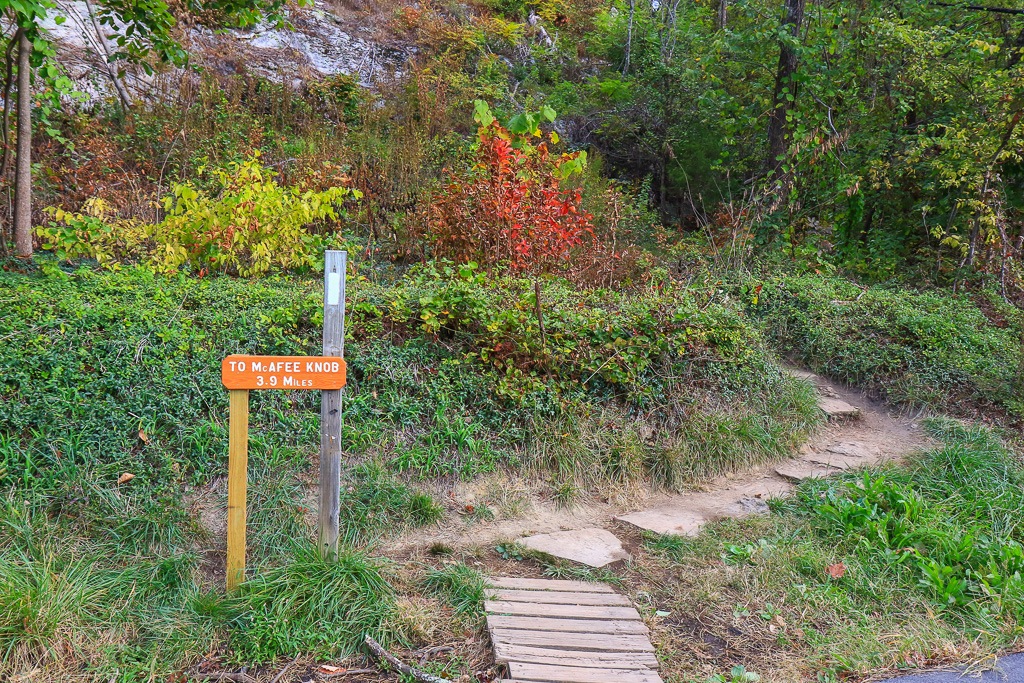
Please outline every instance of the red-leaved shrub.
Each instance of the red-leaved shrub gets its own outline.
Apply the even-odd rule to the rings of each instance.
[[[488,265],[506,264],[515,271],[554,271],[565,265],[577,248],[593,241],[592,216],[580,208],[581,197],[578,190],[560,188],[561,180],[579,157],[575,154],[556,155],[549,152],[547,138],[536,145],[523,144],[524,136],[517,136],[495,122],[480,128],[476,164],[463,171],[446,171],[442,187],[432,195],[423,215],[423,222],[435,255],[462,262],[471,260]]]

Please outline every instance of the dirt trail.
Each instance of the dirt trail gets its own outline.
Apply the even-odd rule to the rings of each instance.
[[[789,460],[717,478],[698,491],[679,494],[648,491],[632,494],[627,500],[586,500],[568,510],[534,492],[527,484],[506,479],[502,476],[455,486],[449,495],[460,510],[484,500],[494,500],[494,491],[515,491],[515,513],[493,521],[480,521],[469,514],[446,520],[434,528],[415,531],[388,542],[392,551],[416,554],[440,543],[455,548],[481,545],[559,531],[604,528],[614,531],[621,521],[659,533],[695,535],[704,523],[718,519],[767,512],[766,499],[790,492],[803,477],[824,476],[841,470],[901,458],[931,442],[913,417],[893,415],[884,405],[855,390],[837,387],[821,376],[794,369],[790,372],[815,383],[830,421]]]

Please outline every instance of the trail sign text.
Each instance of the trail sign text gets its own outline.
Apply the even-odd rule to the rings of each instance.
[[[222,384],[229,389],[309,389],[333,390],[342,388],[346,382],[346,363],[341,357],[257,356],[233,355],[225,358],[222,362]]]

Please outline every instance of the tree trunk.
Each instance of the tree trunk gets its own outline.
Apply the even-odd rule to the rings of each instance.
[[[11,159],[10,128],[11,94],[15,76],[14,71],[15,49],[19,47],[22,34],[24,33],[24,29],[18,28],[8,44],[5,54],[5,77],[3,87],[3,105],[2,124],[3,154],[0,163],[0,180],[6,181]]]
[[[777,178],[782,164],[782,158],[788,153],[790,137],[787,115],[794,107],[796,99],[796,85],[793,79],[797,70],[799,58],[795,49],[787,41],[780,41],[780,53],[774,92],[774,109],[769,118],[767,168],[772,179]],[[784,0],[785,14],[782,23],[782,29],[795,39],[798,37],[805,10],[805,0]]]
[[[728,0],[719,0],[716,8],[715,23],[715,27],[717,30],[721,30],[725,28],[727,24],[727,20],[728,16],[727,12],[728,6]]]
[[[627,36],[627,40],[623,70],[623,75],[628,75],[630,64],[631,50],[632,36],[635,14],[635,0],[629,0],[629,15]]]
[[[95,11],[91,0],[86,0],[87,9],[96,35],[97,51],[104,63],[106,72],[125,110],[131,109],[131,98],[124,85],[118,77],[117,70],[112,62],[111,53],[102,29],[96,17]],[[286,87],[284,93],[290,92]]]
[[[21,32],[19,44],[18,69],[18,108],[17,153],[15,182],[14,239],[16,256],[24,258],[31,257],[33,252],[31,228],[31,143],[32,137],[30,59],[32,44],[25,32]]]
[[[1007,68],[1010,69],[1014,68],[1021,60],[1024,55],[1024,29],[1023,27],[1009,51],[1009,56],[1007,62]]]
[[[1000,156],[1009,142],[1016,127],[1024,114],[1024,110],[1018,110],[1010,120],[1000,145],[990,159],[985,175],[979,198],[979,202],[984,205],[995,166],[998,162]],[[972,267],[975,259],[978,239],[980,235],[980,229],[983,210],[979,208],[975,212],[967,260],[968,267]]]

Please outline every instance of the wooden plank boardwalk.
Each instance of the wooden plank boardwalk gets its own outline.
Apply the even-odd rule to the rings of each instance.
[[[657,660],[645,624],[628,599],[602,584],[573,581],[497,577],[491,579],[485,602],[487,623],[497,662],[508,667],[508,676],[503,683],[661,683]]]

